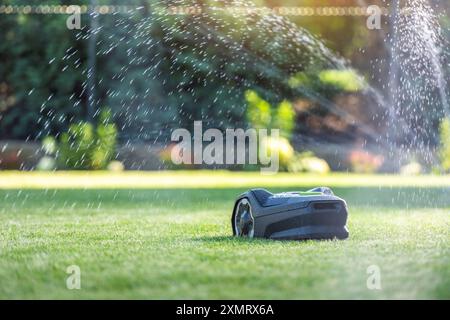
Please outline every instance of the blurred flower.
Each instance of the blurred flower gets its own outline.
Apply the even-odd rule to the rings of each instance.
[[[41,158],[36,166],[36,170],[43,171],[51,171],[56,169],[56,161],[53,157],[47,156],[45,156]]]
[[[349,158],[353,171],[359,173],[373,173],[377,171],[381,166],[384,162],[384,157],[380,155],[376,155],[364,150],[359,149],[351,152]]]
[[[303,169],[304,167],[303,171],[312,173],[325,174],[329,173],[330,172],[330,168],[328,164],[325,160],[315,157],[307,157],[309,158],[304,158],[302,161]]]
[[[413,161],[408,164],[401,167],[400,172],[403,175],[419,175],[422,171],[422,167],[418,162],[414,161]]]
[[[107,170],[114,172],[119,172],[124,171],[124,164],[122,162],[114,160],[109,163],[107,167]]]
[[[267,155],[267,156],[271,156],[273,152],[278,153],[279,159],[280,168],[287,168],[292,159],[294,155],[294,150],[290,143],[288,139],[282,137],[276,138],[267,137],[261,142],[261,146]]]
[[[304,152],[296,154],[288,166],[288,171],[293,172],[304,172],[320,174],[326,174],[330,172],[330,168],[327,162],[323,159],[317,157],[311,152]]]

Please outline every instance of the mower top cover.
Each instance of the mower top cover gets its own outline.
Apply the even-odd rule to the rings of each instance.
[[[264,189],[253,189],[239,196],[236,200],[231,221],[234,236],[254,238],[255,237],[262,238],[294,240],[319,239],[347,239],[349,234],[346,225],[348,215],[346,201],[334,195],[330,188],[324,187],[320,187],[304,192],[286,192],[273,194]]]

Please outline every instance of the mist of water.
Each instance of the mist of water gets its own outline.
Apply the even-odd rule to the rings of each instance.
[[[405,154],[416,153],[426,153],[429,148],[437,143],[437,127],[441,118],[449,114],[450,109],[446,89],[445,72],[441,63],[443,55],[442,47],[443,41],[437,15],[426,0],[407,0],[404,7],[400,7],[399,1],[393,1],[392,18],[392,30],[390,35],[391,51],[390,80],[390,98],[389,141],[396,147],[401,146]],[[424,155],[428,157],[432,155]]]

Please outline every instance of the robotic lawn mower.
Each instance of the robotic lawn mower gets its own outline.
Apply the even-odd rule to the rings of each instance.
[[[331,239],[346,239],[349,235],[346,225],[348,212],[346,203],[343,199],[336,197],[330,189],[325,187],[321,187],[304,192],[288,192],[273,194],[264,189],[253,189],[239,196],[235,203],[231,221],[234,236],[253,238],[265,238],[281,240]]]

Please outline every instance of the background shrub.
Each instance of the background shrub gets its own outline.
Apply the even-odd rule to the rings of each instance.
[[[447,119],[442,120],[440,127],[440,140],[439,157],[441,165],[442,170],[446,172],[450,172],[450,118],[445,118]]]
[[[95,170],[106,169],[109,163],[113,158],[116,147],[117,133],[117,129],[111,118],[111,111],[105,108],[101,113],[99,118],[100,120],[95,128],[93,124],[86,122],[80,122],[76,124],[72,124],[69,128],[67,132],[63,133],[60,138],[58,159],[60,164],[63,168],[74,169],[84,169]]]

